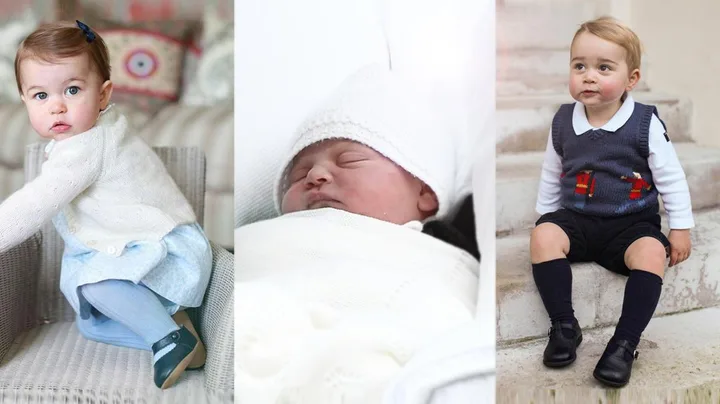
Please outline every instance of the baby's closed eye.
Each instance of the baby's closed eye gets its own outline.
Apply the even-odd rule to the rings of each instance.
[[[306,177],[309,170],[305,168],[295,168],[297,169],[293,169],[290,173],[289,178],[290,183],[294,183],[303,179]]]
[[[357,163],[368,160],[368,157],[362,153],[358,152],[344,152],[339,155],[337,159],[337,164],[342,165]]]

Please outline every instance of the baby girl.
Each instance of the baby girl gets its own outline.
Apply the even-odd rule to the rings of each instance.
[[[212,262],[209,242],[198,224],[193,210],[152,149],[132,133],[126,118],[110,106],[112,89],[108,51],[103,39],[86,25],[78,21],[52,23],[41,26],[21,43],[15,61],[17,85],[34,130],[43,138],[49,140],[41,175],[7,198],[0,206],[0,252],[15,246],[39,231],[42,225],[51,220],[66,245],[61,266],[60,288],[76,312],[79,331],[89,339],[111,344],[153,351],[154,383],[164,389],[172,385],[186,368],[200,368],[205,362],[205,349],[183,308],[200,306],[208,283]]]

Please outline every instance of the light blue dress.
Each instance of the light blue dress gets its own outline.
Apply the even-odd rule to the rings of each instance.
[[[110,279],[125,280],[146,286],[155,293],[171,315],[182,307],[198,307],[202,302],[210,278],[212,263],[212,253],[209,241],[197,223],[180,225],[159,241],[135,241],[128,243],[119,258],[86,246],[71,233],[62,211],[53,218],[53,224],[66,244],[61,263],[60,289],[78,315],[78,325],[82,333],[92,339],[113,344],[145,349],[150,349],[145,342],[122,325],[94,310],[84,298],[80,290],[81,286]],[[124,336],[124,332],[134,334]]]

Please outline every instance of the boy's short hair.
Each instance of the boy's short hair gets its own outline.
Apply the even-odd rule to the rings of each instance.
[[[93,31],[95,37],[92,42],[88,42],[85,32],[74,22],[61,21],[43,24],[39,27],[25,39],[21,43],[16,54],[15,63],[15,72],[18,89],[22,95],[20,67],[22,61],[26,59],[38,59],[45,62],[52,63],[60,59],[87,54],[91,63],[91,67],[95,69],[105,81],[109,80],[111,71],[107,46],[101,37]]]
[[[574,35],[572,44],[580,34],[586,32],[621,46],[626,50],[626,62],[630,72],[640,68],[641,63],[642,45],[637,35],[628,27],[622,23],[611,17],[605,16],[583,23]]]

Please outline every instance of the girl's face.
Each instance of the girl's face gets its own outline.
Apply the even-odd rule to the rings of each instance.
[[[290,187],[285,194],[282,203],[282,213],[288,213],[303,210],[331,207],[399,224],[403,224],[415,220],[422,220],[435,213],[438,207],[438,202],[434,192],[421,181],[373,149],[359,143],[348,140],[327,140],[307,147],[296,156],[289,174]]]
[[[42,138],[62,140],[87,131],[94,126],[101,110],[106,108],[112,91],[111,81],[103,81],[99,74],[93,69],[88,55],[84,54],[59,60],[54,63],[49,63],[36,59],[29,58],[22,61],[20,65],[22,94],[21,98],[27,109],[32,127]]]

